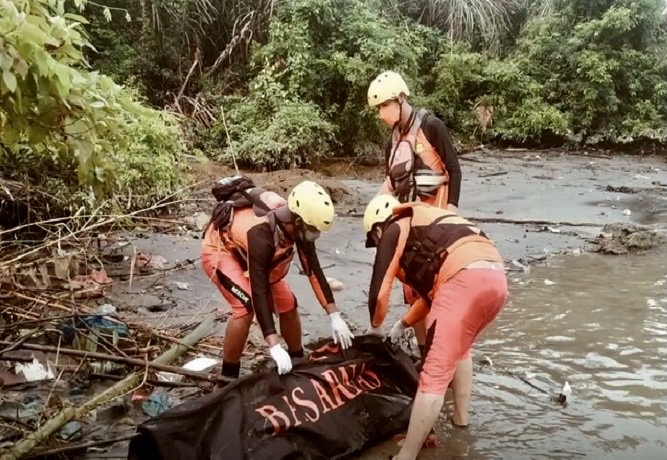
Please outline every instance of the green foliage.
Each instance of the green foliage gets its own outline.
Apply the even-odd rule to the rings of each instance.
[[[665,77],[667,69],[664,56],[667,52],[664,34],[660,27],[661,2],[657,0],[621,0],[600,2],[608,9],[580,0],[562,3],[559,13],[548,18],[529,22],[526,33],[519,42],[516,56],[535,79],[544,84],[544,99],[571,115],[572,130],[578,140],[590,143],[604,142],[617,143],[636,141],[642,139],[663,142],[667,141],[666,129],[667,109],[664,103]]]
[[[62,3],[43,0],[16,1],[0,0],[0,67],[3,76],[0,82],[0,169],[6,177],[28,177],[40,184],[55,180],[62,184],[58,192],[68,197],[74,192],[90,190],[97,200],[124,193],[131,189],[133,193],[145,193],[154,198],[163,195],[172,189],[177,179],[175,169],[179,147],[175,123],[165,114],[146,108],[136,101],[131,92],[117,85],[108,77],[86,69],[83,49],[89,45],[82,26],[88,22],[84,17],[64,11]],[[134,200],[130,205],[140,204]]]
[[[224,151],[220,158],[226,161],[231,161],[235,158],[241,165],[260,167],[271,170],[293,166],[307,165],[330,154],[333,141],[334,126],[323,119],[322,114],[314,104],[299,100],[297,96],[290,95],[274,77],[270,70],[265,70],[254,80],[252,90],[249,95],[232,102],[229,114],[229,126],[232,142]],[[221,122],[216,126],[214,139],[226,139],[225,124]]]
[[[293,0],[283,5],[272,19],[267,43],[257,48],[253,58],[254,67],[261,70],[249,85],[250,95],[237,100],[232,109],[233,113],[244,113],[243,117],[236,116],[232,125],[239,122],[258,127],[255,131],[231,125],[230,129],[235,140],[253,131],[252,143],[242,140],[243,145],[255,145],[254,158],[271,158],[275,151],[295,151],[283,135],[277,137],[283,140],[276,144],[276,129],[280,128],[293,133],[298,126],[300,136],[315,136],[309,139],[303,138],[291,142],[305,143],[312,150],[308,153],[301,147],[294,163],[306,164],[320,156],[330,154],[336,149],[341,152],[359,152],[370,142],[379,142],[387,133],[379,128],[374,111],[367,110],[366,93],[369,82],[384,69],[394,69],[403,72],[416,93],[420,85],[419,74],[420,61],[429,51],[425,45],[428,35],[423,27],[413,24],[412,29],[400,26],[381,13],[380,3],[375,1],[353,0]],[[261,161],[262,166],[274,167],[276,165]],[[225,139],[219,135],[216,142],[225,143]],[[240,109],[236,104],[251,106]]]
[[[480,53],[473,52],[466,46],[459,44],[442,54],[434,70],[436,77],[436,89],[430,99],[433,109],[441,115],[449,125],[462,135],[466,134],[471,137],[478,135],[481,128],[477,113],[486,107],[490,108],[491,121],[487,134],[492,138],[509,142],[526,143],[540,143],[548,138],[558,137],[563,138],[568,132],[568,116],[546,102],[541,97],[542,86],[525,72],[522,66],[510,59],[502,60],[492,58]]]

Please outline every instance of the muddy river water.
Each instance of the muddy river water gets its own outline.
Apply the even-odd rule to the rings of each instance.
[[[547,265],[534,267],[528,275],[512,283],[510,299],[503,312],[474,349],[475,361],[484,356],[491,358],[492,366],[476,364],[470,427],[465,430],[450,427],[443,416],[438,428],[439,448],[424,449],[420,459],[572,458],[639,459],[665,459],[667,454],[667,259],[662,255],[611,259],[595,255],[552,258]],[[551,394],[558,393],[565,380],[571,384],[572,392],[566,408],[554,403],[551,398],[526,382]],[[395,450],[395,442],[388,442],[358,458],[378,459]],[[554,283],[546,287],[545,279]]]
[[[602,225],[611,222],[637,222],[660,228],[667,226],[666,179],[664,158],[597,160],[572,156],[543,162],[538,155],[482,159],[464,165],[464,215],[486,221],[482,226],[497,243],[510,269],[510,296],[505,309],[474,347],[475,370],[470,425],[467,429],[452,428],[447,421],[450,407],[444,410],[436,431],[440,446],[423,450],[420,459],[497,459],[542,458],[667,459],[667,258],[663,249],[642,255],[603,256],[582,251],[586,239],[598,234]],[[343,282],[343,290],[333,293],[356,333],[362,333],[368,325],[366,298],[373,254],[363,247],[360,218],[341,217],[318,244],[325,273]],[[173,272],[160,283],[165,287],[176,281],[190,284],[190,291],[169,290],[168,297],[178,305],[167,313],[144,318],[154,323],[179,322],[224,305],[195,262],[192,269]],[[328,324],[306,281],[294,265],[288,278],[299,298],[305,343],[329,334]],[[171,261],[197,259],[200,241],[192,237],[153,236],[130,241],[142,250],[161,254]],[[155,293],[153,284],[136,282],[131,293],[116,289],[114,301],[118,306],[165,301],[165,289]],[[396,440],[389,440],[357,456],[366,460],[385,459],[397,451]],[[352,191],[370,198],[379,184],[350,179],[347,184]],[[389,328],[404,310],[397,285],[385,326]],[[564,407],[551,399],[567,380],[573,391]],[[545,226],[507,222],[512,219],[545,220],[561,223],[546,230]],[[537,259],[526,272],[519,267]],[[629,188],[622,194],[617,191],[621,185]],[[479,363],[486,356],[492,364]]]

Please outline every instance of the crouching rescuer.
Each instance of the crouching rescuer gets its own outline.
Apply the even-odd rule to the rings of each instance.
[[[277,194],[255,186],[250,179],[241,175],[219,181],[213,188],[213,193],[218,201],[204,235],[202,250],[202,263],[204,271],[215,284],[232,309],[232,316],[227,325],[224,337],[222,375],[230,380],[238,378],[240,371],[240,361],[255,314],[279,374],[288,373],[292,368],[291,358],[303,357],[301,322],[297,309],[297,300],[285,278],[296,252],[318,300],[329,315],[334,341],[344,348],[351,346],[353,336],[338,310],[330,287],[323,273],[316,253],[315,240],[331,227],[334,217],[333,203],[328,193],[319,185],[310,181],[301,182],[291,192],[286,200]],[[287,352],[281,345],[273,314],[279,317],[280,332],[287,345]]]
[[[395,342],[403,336],[405,330],[425,318],[427,329],[424,358],[405,443],[394,460],[412,460],[416,458],[425,440],[433,427],[444,402],[445,393],[451,382],[454,396],[454,414],[451,421],[456,425],[467,426],[472,381],[471,346],[482,330],[493,321],[504,305],[507,295],[507,282],[502,259],[493,242],[478,228],[454,212],[417,202],[400,204],[392,195],[378,195],[368,204],[364,217],[364,228],[367,238],[367,247],[377,247],[369,293],[370,332],[383,335],[381,327],[386,315],[393,281],[397,278],[412,288],[420,296],[404,316],[391,328],[390,337]],[[461,366],[470,366],[470,372],[461,372]]]

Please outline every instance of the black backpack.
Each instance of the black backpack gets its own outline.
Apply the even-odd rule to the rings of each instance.
[[[224,229],[232,223],[233,210],[237,208],[242,208],[250,206],[256,207],[258,211],[266,213],[271,209],[259,198],[266,190],[255,185],[251,178],[239,175],[224,178],[216,182],[212,189],[212,193],[216,199],[217,203],[213,210],[209,224],[203,233],[205,233],[209,225],[213,225],[216,230]]]

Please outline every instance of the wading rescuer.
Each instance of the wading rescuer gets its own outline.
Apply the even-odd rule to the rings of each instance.
[[[403,336],[405,329],[426,318],[427,336],[418,387],[414,402],[405,443],[394,460],[415,460],[442,408],[446,391],[451,382],[454,398],[454,411],[452,422],[456,425],[467,426],[472,381],[458,375],[457,367],[462,362],[469,362],[471,347],[477,336],[497,315],[504,305],[507,295],[507,282],[501,257],[494,244],[481,230],[455,213],[422,203],[414,202],[402,204],[391,195],[377,195],[368,205],[364,215],[364,228],[367,238],[367,247],[377,247],[369,293],[370,330],[379,332],[386,315],[393,281],[397,278],[415,290],[419,297],[402,319],[396,322],[390,332],[391,341],[396,341]]]
[[[353,336],[337,308],[331,289],[321,268],[314,243],[323,231],[330,230],[334,217],[333,203],[328,193],[319,185],[310,181],[301,182],[289,194],[287,201],[277,194],[255,186],[248,178],[236,176],[218,182],[212,189],[218,201],[204,235],[202,250],[202,268],[232,307],[232,317],[227,324],[223,346],[222,376],[230,380],[238,378],[240,371],[240,360],[255,314],[280,375],[292,370],[291,358],[303,357],[301,324],[297,308],[297,301],[285,278],[293,259],[295,247],[304,271],[307,275],[318,300],[329,315],[334,341],[344,348],[351,346]],[[279,317],[280,331],[287,345],[287,352],[281,345],[273,316],[274,312]]]
[[[410,105],[407,99],[411,92],[400,74],[390,71],[385,71],[378,75],[369,86],[367,95],[368,105],[378,110],[378,118],[393,131],[384,150],[386,177],[379,194],[393,194],[400,202],[421,201],[445,209],[458,212],[461,183],[461,171],[455,146],[444,122],[424,109],[416,110]],[[422,355],[425,342],[425,324],[415,324],[415,333]],[[416,301],[417,295],[404,285],[405,304],[411,305]],[[472,379],[472,362],[459,370],[468,373],[468,378]]]

